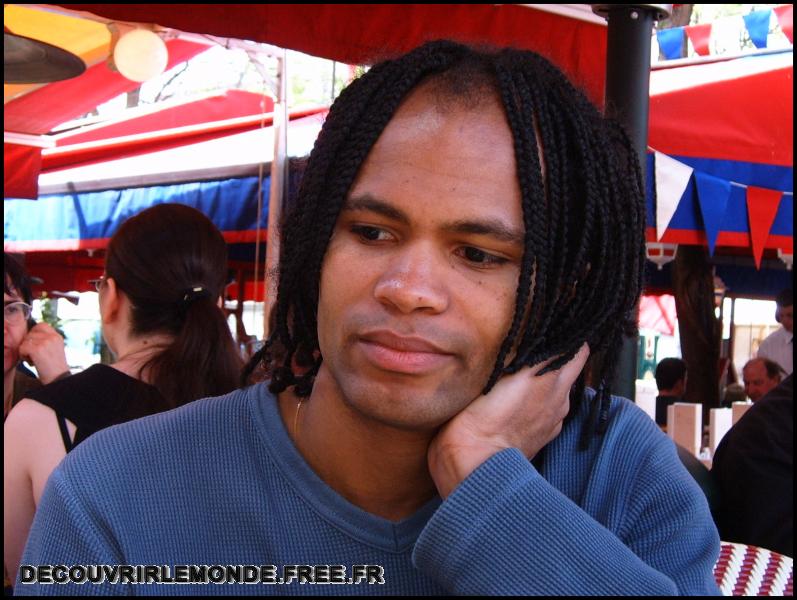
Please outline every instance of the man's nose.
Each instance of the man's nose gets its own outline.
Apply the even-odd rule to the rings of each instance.
[[[387,269],[380,275],[374,290],[374,295],[379,302],[406,314],[419,310],[435,313],[443,312],[448,307],[450,299],[445,280],[446,270],[450,268],[430,245],[419,242],[404,247],[393,255]]]

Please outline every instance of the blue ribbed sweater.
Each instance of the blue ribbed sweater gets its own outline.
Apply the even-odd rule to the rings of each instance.
[[[48,481],[21,564],[200,565],[274,564],[345,565],[372,564],[384,567],[384,585],[242,585],[85,585],[16,585],[17,594],[131,594],[148,595],[213,594],[481,594],[628,595],[719,594],[711,571],[719,552],[719,540],[704,496],[678,460],[673,444],[645,414],[625,399],[612,399],[609,431],[593,440],[588,451],[576,450],[583,414],[570,421],[548,447],[539,473],[517,449],[504,450],[481,465],[443,502],[436,498],[408,519],[396,524],[365,512],[346,501],[317,477],[294,447],[284,427],[276,403],[262,384],[218,398],[201,400],[178,409],[100,431],[67,456]]]

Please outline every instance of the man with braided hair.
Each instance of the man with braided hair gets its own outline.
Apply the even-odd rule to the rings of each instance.
[[[720,544],[703,494],[678,461],[674,446],[641,410],[608,392],[614,364],[640,292],[643,261],[643,193],[634,151],[621,129],[604,118],[550,63],[534,53],[513,50],[479,51],[451,42],[434,42],[376,66],[351,84],[335,102],[310,157],[295,205],[290,208],[283,230],[277,302],[270,339],[254,360],[266,369],[270,382],[97,434],[68,457],[50,480],[23,559],[26,564],[247,564],[300,565],[378,565],[382,586],[302,586],[301,593],[478,594],[717,594],[712,572]],[[197,587],[198,593],[280,593],[283,587]],[[598,392],[585,388],[583,370],[590,351],[594,357]],[[17,585],[19,592],[61,592],[59,587]],[[157,586],[136,586],[135,593],[158,593]]]

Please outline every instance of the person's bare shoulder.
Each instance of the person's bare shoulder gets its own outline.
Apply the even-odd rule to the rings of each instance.
[[[4,426],[4,436],[13,435],[18,432],[24,432],[26,440],[37,436],[41,433],[42,425],[46,422],[51,420],[55,425],[55,413],[52,408],[29,398],[23,398],[13,407],[5,421]]]
[[[34,400],[26,398],[20,401],[9,413],[4,425],[4,451],[8,460],[4,461],[6,464],[11,463],[13,469],[22,469],[32,483],[34,497],[38,499],[52,470],[65,455],[66,451],[58,426],[56,412],[51,408]],[[70,434],[74,436],[74,425],[67,422]]]

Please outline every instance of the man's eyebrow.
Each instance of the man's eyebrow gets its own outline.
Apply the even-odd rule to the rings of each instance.
[[[500,241],[514,244],[523,245],[525,238],[523,231],[512,228],[499,219],[486,218],[475,220],[459,220],[446,223],[442,228],[445,232],[481,235],[492,237]],[[369,194],[350,198],[345,204],[342,210],[356,211],[360,210],[373,212],[406,225],[410,225],[410,219],[404,212],[390,204]]]
[[[488,218],[477,220],[462,220],[453,222],[444,226],[444,230],[455,233],[482,235],[494,238],[499,241],[506,242],[518,245],[523,245],[525,237],[523,231],[517,230],[509,226],[501,220]]]
[[[349,198],[345,203],[342,210],[345,211],[368,211],[373,212],[406,225],[410,225],[410,219],[404,212],[388,203],[369,194],[362,194],[364,195]]]

